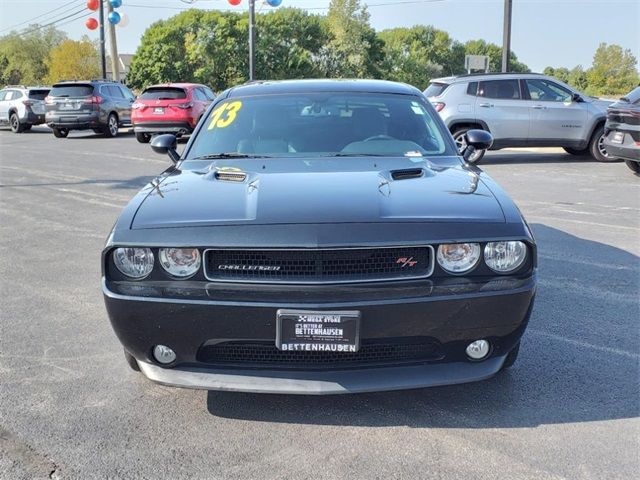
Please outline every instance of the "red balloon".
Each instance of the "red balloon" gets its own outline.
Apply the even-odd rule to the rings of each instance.
[[[95,30],[99,26],[98,22],[95,18],[91,17],[92,18],[87,19],[85,23],[86,27],[91,30]]]
[[[236,6],[240,4],[241,2],[241,0],[228,0],[228,1],[231,5]]]
[[[86,3],[86,5],[88,9],[94,11],[98,9],[99,7],[99,0],[88,0]]]

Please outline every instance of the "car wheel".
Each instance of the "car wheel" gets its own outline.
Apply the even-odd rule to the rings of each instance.
[[[24,131],[30,131],[33,125],[31,124],[26,124],[24,127]]]
[[[453,137],[455,142],[459,153],[462,155],[467,146],[466,139],[466,133],[472,128],[464,128],[457,130],[453,133]],[[470,157],[467,161],[468,163],[475,164],[479,163],[485,154],[486,150],[476,150]]]
[[[65,138],[68,136],[69,132],[69,130],[65,128],[53,128],[53,133],[56,138]]]
[[[130,353],[125,350],[124,351],[124,355],[127,362],[131,369],[139,373],[140,369],[140,368],[136,359]]]
[[[21,133],[24,131],[25,125],[20,123],[18,115],[14,112],[10,117],[10,123],[11,131],[14,133]]]
[[[516,361],[518,357],[520,346],[520,342],[518,342],[514,348],[508,354],[502,367],[502,370],[505,370],[513,366]]]
[[[568,147],[563,147],[563,148],[568,154],[579,156],[588,154],[588,148],[582,149],[576,149]]]
[[[107,124],[104,128],[103,132],[106,138],[111,138],[118,136],[118,120],[117,116],[113,113],[108,116]]]
[[[631,169],[636,175],[640,175],[640,162],[626,160],[625,163],[629,169]]]
[[[137,132],[139,133],[135,133],[136,140],[140,143],[149,143],[151,138],[151,135],[147,133],[143,133]]]
[[[605,136],[604,130],[604,126],[599,126],[594,132],[590,141],[589,148],[589,152],[594,159],[599,162],[614,162],[618,160],[617,158],[612,156],[608,154],[605,148],[604,142]]]

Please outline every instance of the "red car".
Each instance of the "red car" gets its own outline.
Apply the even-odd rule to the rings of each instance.
[[[206,85],[186,83],[172,83],[147,87],[140,95],[132,106],[132,122],[137,141],[148,144],[153,134],[172,133],[178,136],[191,133],[196,126],[199,120],[215,97],[214,92]]]

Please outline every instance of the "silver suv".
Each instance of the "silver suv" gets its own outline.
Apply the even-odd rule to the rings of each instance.
[[[495,140],[491,149],[514,147],[562,147],[569,153],[575,155],[590,154],[595,160],[604,162],[616,160],[607,154],[603,144],[607,105],[611,103],[586,96],[558,80],[539,74],[509,74],[491,73],[487,74],[475,74],[433,79],[424,93],[442,117],[461,151],[466,147],[466,132],[471,129],[483,129],[489,131]],[[476,151],[468,161],[478,163],[486,151]]]
[[[8,86],[0,91],[0,125],[9,125],[14,133],[20,133],[24,131],[28,131],[33,125],[37,125],[45,123],[45,113],[44,98],[49,94],[49,87]]]

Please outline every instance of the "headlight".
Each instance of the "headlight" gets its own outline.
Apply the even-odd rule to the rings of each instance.
[[[485,262],[489,268],[498,273],[508,273],[517,270],[525,261],[527,253],[527,247],[523,242],[517,241],[504,241],[500,242],[490,242],[485,246],[484,253]]]
[[[198,249],[192,248],[161,248],[159,251],[159,261],[164,270],[172,276],[179,278],[186,278],[195,274],[200,267],[201,261]]]
[[[141,279],[149,275],[153,269],[154,261],[154,255],[150,248],[134,248],[128,247],[126,248],[116,248],[113,253],[113,257],[114,263],[120,272],[131,278],[137,279]]]
[[[437,253],[437,259],[440,266],[449,273],[458,274],[467,272],[476,266],[479,260],[481,253],[480,245],[477,243],[461,243],[457,244],[444,244],[439,246]]]

